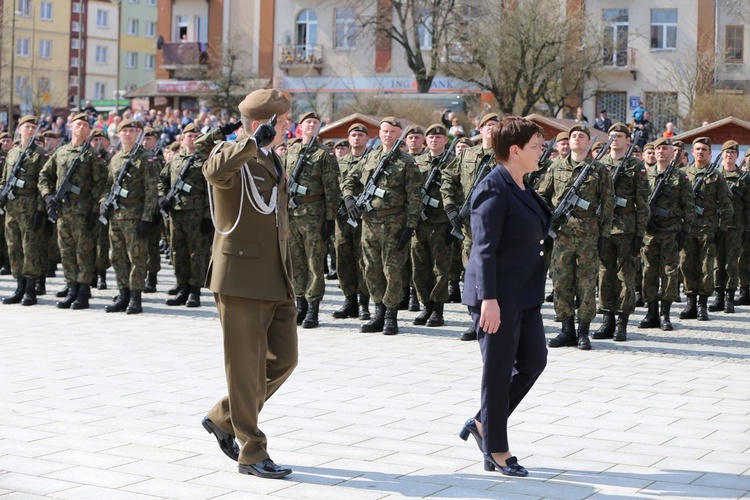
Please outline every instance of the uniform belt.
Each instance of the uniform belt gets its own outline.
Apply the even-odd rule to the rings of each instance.
[[[304,204],[305,203],[309,203],[323,200],[325,195],[321,194],[316,195],[304,196],[303,196],[298,199]]]
[[[383,217],[403,212],[403,207],[393,207],[393,208],[381,210],[374,210],[367,213],[372,217]]]
[[[717,214],[717,211],[715,210],[704,210],[702,214],[696,214],[697,217],[701,218],[709,217]]]
[[[143,197],[136,197],[132,198],[121,198],[118,202],[123,205],[134,205],[139,203],[143,203],[143,202],[145,198]]]
[[[17,195],[26,195],[39,193],[37,188],[26,188],[20,189],[20,188],[14,190],[14,194]]]
[[[586,211],[575,211],[571,214],[573,217],[581,219],[593,217],[596,215],[596,210],[590,210]]]
[[[620,215],[629,214],[635,211],[635,207],[632,205],[630,205],[625,207],[615,206],[614,209],[614,213]]]

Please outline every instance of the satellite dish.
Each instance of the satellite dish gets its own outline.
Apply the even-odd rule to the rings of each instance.
[[[161,35],[157,38],[156,45],[157,50],[161,50],[163,46],[164,42],[164,38]]]

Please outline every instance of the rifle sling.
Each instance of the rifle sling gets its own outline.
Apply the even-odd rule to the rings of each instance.
[[[634,205],[629,205],[625,207],[615,206],[614,209],[614,213],[618,215],[622,215],[629,214],[635,212],[635,208]]]
[[[324,195],[322,194],[316,194],[318,195],[300,196],[295,197],[295,202],[298,204],[312,203],[313,202],[320,201],[324,200]]]
[[[379,218],[400,213],[404,211],[404,207],[393,207],[393,208],[381,210],[373,210],[364,214],[370,218]]]
[[[575,210],[571,212],[571,216],[577,218],[581,219],[594,217],[596,214],[596,210],[592,210],[582,211]]]
[[[702,214],[700,214],[696,213],[696,217],[699,218],[703,218],[712,216],[717,214],[717,210],[704,210]]]
[[[134,205],[139,203],[143,203],[143,202],[145,198],[143,197],[134,197],[132,198],[121,198],[119,199],[119,203],[123,205]]]

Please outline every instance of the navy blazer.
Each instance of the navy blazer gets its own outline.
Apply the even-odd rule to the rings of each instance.
[[[538,306],[542,299],[546,279],[544,265],[544,244],[552,212],[539,195],[526,184],[526,191],[522,191],[502,164],[498,164],[478,185],[471,201],[471,226],[473,241],[464,281],[463,305],[479,307],[483,299],[497,299],[501,309],[524,310]]]

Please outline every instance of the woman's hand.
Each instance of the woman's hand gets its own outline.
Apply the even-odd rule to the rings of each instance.
[[[501,316],[499,304],[496,299],[486,299],[482,301],[480,318],[479,323],[480,328],[486,333],[491,334],[496,333],[501,322]]]

